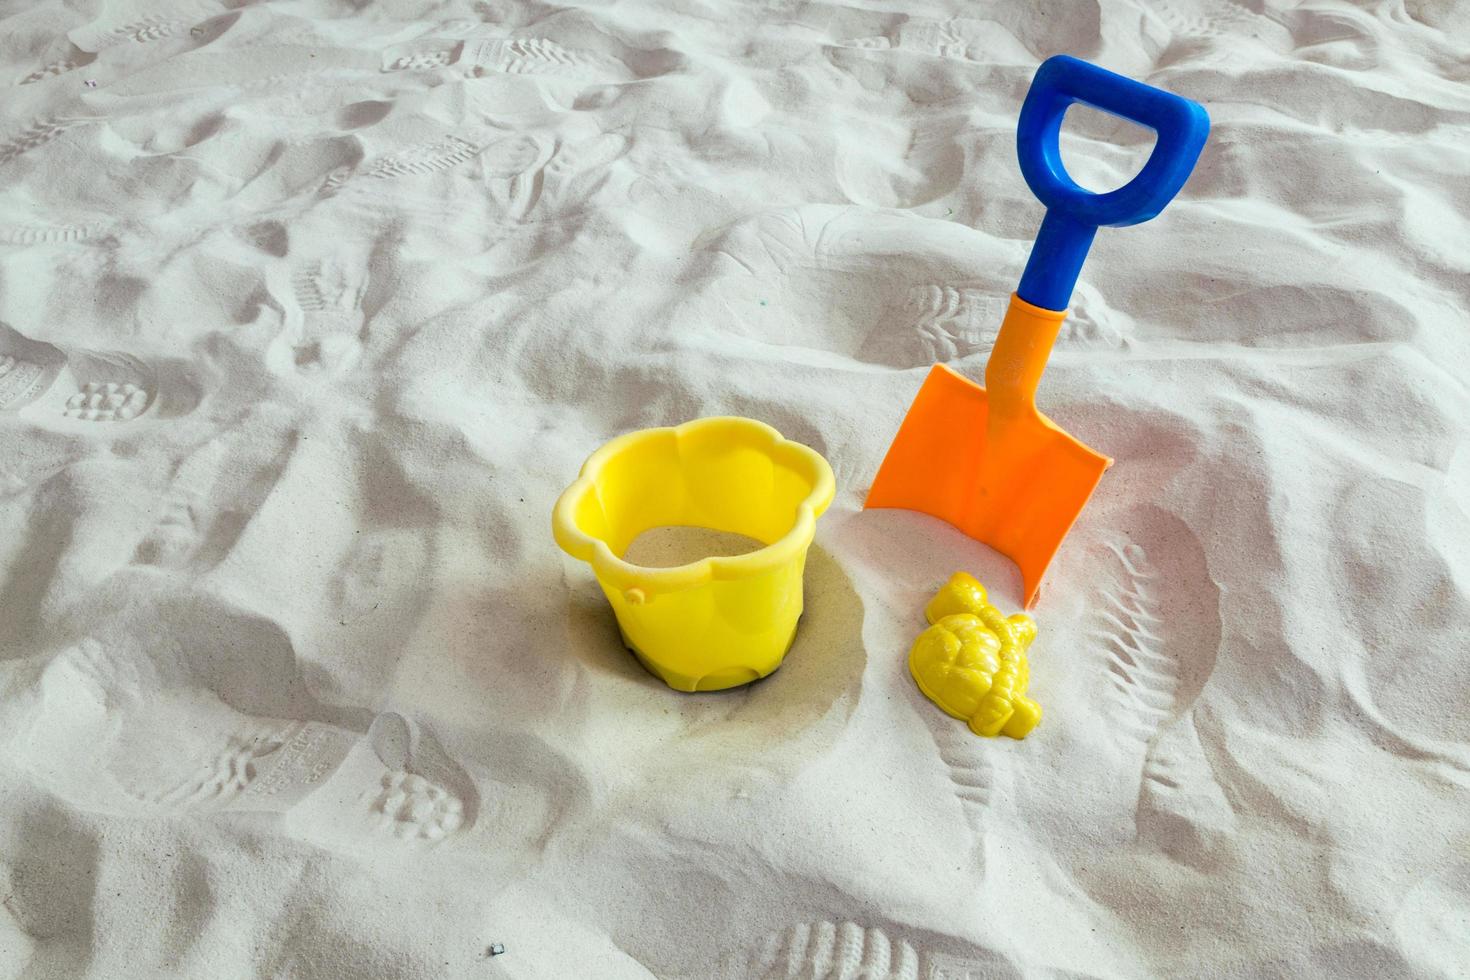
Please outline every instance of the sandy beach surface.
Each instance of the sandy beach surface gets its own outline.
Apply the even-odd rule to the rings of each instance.
[[[1467,977],[1470,964],[1470,9],[1463,0],[872,2],[282,2],[0,1],[0,963],[0,978],[730,978],[946,980],[1004,977]],[[860,506],[903,413],[936,360],[978,379],[1042,213],[1018,172],[1015,118],[1038,63],[1065,52],[1202,102],[1214,126],[1192,181],[1153,222],[1099,233],[1039,397],[1056,422],[1116,461],[1044,580],[1030,664],[1043,722],[1026,740],[981,739],[923,699],[904,665],[929,596],[957,568],[979,576],[1002,611],[1020,608],[1020,581],[1010,562],[929,516]],[[553,544],[550,509],[586,457],[615,434],[712,415],[749,415],[824,454],[839,485],[806,565],[806,616],[784,668],[760,684],[723,694],[674,694],[628,655],[591,572]],[[1062,151],[1080,182],[1106,190],[1138,170],[1150,133],[1084,108],[1070,113]]]

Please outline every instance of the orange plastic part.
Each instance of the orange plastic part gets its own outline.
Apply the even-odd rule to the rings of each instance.
[[[1025,607],[1034,607],[1043,573],[1112,461],[1069,435],[1035,408],[1035,392],[1066,313],[1032,306],[1014,293],[985,371],[986,387],[981,387],[940,363],[933,367],[904,420],[874,480],[864,507],[913,509],[941,519],[1014,560],[1022,575]]]

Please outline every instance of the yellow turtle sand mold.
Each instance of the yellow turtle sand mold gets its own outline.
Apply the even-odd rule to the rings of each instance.
[[[1036,635],[1035,620],[1022,612],[1006,618],[988,601],[983,585],[967,573],[957,571],[926,607],[926,617],[932,625],[919,636],[909,654],[909,669],[922,693],[948,714],[967,721],[972,732],[988,738],[1000,734],[1022,739],[1040,722],[1041,707],[1025,695],[1030,677],[1026,652]]]

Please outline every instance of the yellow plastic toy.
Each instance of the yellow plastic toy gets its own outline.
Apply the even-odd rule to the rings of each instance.
[[[956,572],[925,608],[926,617],[932,625],[918,637],[909,654],[909,669],[922,693],[948,714],[967,721],[974,734],[989,737],[1003,734],[1016,739],[1024,738],[1040,722],[1041,706],[1024,695],[1029,682],[1029,667],[1026,651],[1037,634],[1034,619],[1022,612],[1006,618],[989,602],[983,585],[966,572]]]
[[[827,461],[813,449],[787,440],[767,424],[739,417],[717,417],[621,435],[587,459],[577,480],[558,498],[553,515],[553,532],[558,545],[571,556],[590,564],[614,611],[625,642],[651,672],[679,691],[713,691],[745,684],[774,672],[790,647],[803,606],[803,569],[817,519],[834,499],[835,481]],[[621,557],[637,536],[648,529],[674,525],[701,527],[740,534],[762,541],[766,546],[747,554],[709,558],[673,568],[650,568],[627,563]]]

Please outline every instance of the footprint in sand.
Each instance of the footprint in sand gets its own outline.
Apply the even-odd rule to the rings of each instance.
[[[547,38],[493,38],[473,41],[468,47],[465,58],[471,76],[476,77],[498,74],[563,78],[586,83],[598,82],[605,83],[632,81],[636,76],[625,61],[615,56],[584,49],[566,47]]]
[[[48,344],[32,341],[0,323],[0,412],[16,412],[37,422],[130,423],[147,416],[181,415],[195,407],[200,396],[184,372],[162,362],[151,364],[125,354],[82,351],[65,351]]]
[[[1199,540],[1180,519],[1154,507],[1135,508],[1115,519],[1115,526],[1127,529],[1102,540],[1097,551],[1102,582],[1094,603],[1091,638],[1106,673],[1104,702],[1112,731],[1124,750],[1143,754],[1136,812],[1139,833],[1171,853],[1201,855],[1209,843],[1230,831],[1235,817],[1212,771],[1197,726],[1193,706],[1213,670],[1221,633],[1218,587],[1211,580]]]
[[[426,839],[438,839],[459,829],[463,821],[463,806],[459,799],[419,775],[398,771],[384,773],[381,779],[381,790],[372,805],[373,812],[379,815],[381,825],[391,829],[395,836],[403,838],[422,837]]]
[[[468,778],[443,752],[441,747],[399,714],[388,713],[377,717],[368,734],[375,758],[385,766],[369,807],[379,828],[400,839],[438,840],[465,827],[468,814],[464,799],[454,792],[451,784]],[[445,767],[452,767],[458,779],[452,778]],[[426,756],[431,752],[436,755],[432,763]]]
[[[201,533],[199,516],[205,503],[196,493],[184,488],[172,489],[163,504],[163,511],[157,523],[136,549],[134,559],[136,563],[167,567],[181,566],[195,547]]]
[[[385,48],[381,63],[383,72],[436,71],[452,67],[470,79],[529,77],[538,80],[565,81],[580,85],[623,83],[667,73],[680,67],[683,57],[667,49],[642,49],[630,47],[604,32],[596,48],[567,44],[543,37],[509,37],[492,32],[476,20],[439,24],[436,36],[426,36]]]
[[[429,38],[391,46],[383,51],[382,72],[434,71],[451,66],[459,61],[465,47],[464,40]]]
[[[348,189],[371,199],[383,193],[382,186],[374,186],[375,182],[426,176],[450,171],[473,159],[486,149],[486,145],[477,135],[468,138],[450,133],[442,138],[412,145],[374,158],[359,170],[354,163],[346,163],[331,170],[317,192],[323,197],[333,197]]]
[[[1164,618],[1160,603],[1160,577],[1142,546],[1123,540],[1109,540],[1104,546],[1114,565],[1114,583],[1100,591],[1095,636],[1106,652],[1109,682],[1117,732],[1148,742],[1176,710],[1179,684],[1178,664],[1163,649]]]
[[[700,308],[687,319],[766,343],[832,352],[867,363],[899,368],[917,368],[986,354],[995,340],[1024,257],[953,221],[829,205],[810,205],[767,212],[734,224],[703,240],[691,266],[687,302]],[[1083,283],[1057,341],[1059,349],[1125,349],[1131,341],[1126,317],[1111,309],[1100,294]]]
[[[218,39],[239,20],[240,14],[236,11],[218,14],[201,21],[195,21],[200,9],[185,5],[122,23],[93,22],[70,32],[67,36],[74,50],[89,53],[100,52],[111,47],[131,44],[144,45],[172,39],[187,39],[189,47],[201,47]]]
[[[507,221],[518,223],[571,216],[581,212],[612,175],[611,165],[627,153],[628,139],[615,133],[599,133],[582,139],[522,134],[497,136],[483,133],[452,134],[376,157],[360,170],[343,167],[331,173],[319,190],[324,198],[345,194],[364,200],[374,200],[385,191],[378,182],[407,180],[456,171],[475,160],[491,201]]]
[[[1010,773],[1004,766],[997,766],[989,745],[983,743],[961,725],[957,725],[946,715],[926,710],[927,721],[967,824],[977,837],[983,833],[988,814],[996,800],[1007,795],[1005,783]]]
[[[22,130],[0,144],[0,164],[7,164],[59,138],[71,130],[94,120],[88,118],[68,117],[39,117],[34,119]]]
[[[45,414],[85,422],[119,423],[133,421],[146,413],[155,402],[156,384],[146,366],[134,359],[121,356],[84,359],[113,380],[79,382],[74,368],[80,366],[78,359],[72,358],[63,366],[27,360],[6,354],[0,356],[0,411],[18,411],[38,401]]]
[[[18,358],[10,354],[0,354],[0,411],[17,409],[33,401],[50,386],[55,377],[55,371],[48,371],[47,365]]]
[[[972,48],[970,36],[979,22],[957,18],[935,21],[915,17],[908,19],[888,33],[855,37],[841,42],[838,46],[870,50],[897,50],[952,59],[969,60]],[[984,48],[982,43],[976,47]]]
[[[151,400],[150,392],[133,382],[86,382],[78,393],[67,399],[64,416],[89,421],[117,422],[134,419],[145,411]],[[4,368],[4,362],[0,359],[0,368]]]
[[[450,133],[442,139],[412,146],[390,155],[377,158],[363,171],[364,176],[380,179],[428,175],[451,169],[475,157],[484,147]]]
[[[335,723],[262,717],[242,713],[205,687],[172,685],[169,670],[127,648],[90,637],[59,654],[43,671],[39,684],[42,717],[33,720],[21,757],[46,760],[34,774],[61,796],[84,808],[127,813],[266,813],[282,815],[292,829],[310,837],[362,836],[421,842],[440,841],[472,826],[479,802],[471,781],[426,728],[392,711],[378,715],[364,733]],[[168,653],[168,641],[156,641]]]
[[[509,219],[518,222],[566,217],[579,213],[611,177],[610,166],[628,151],[627,138],[611,133],[600,133],[582,140],[540,139],[525,135],[502,139],[488,146],[483,155],[487,187],[491,197]]]
[[[1009,303],[1009,293],[978,284],[959,282],[925,282],[909,286],[888,306],[881,326],[873,331],[859,351],[859,358],[875,363],[905,365],[952,361],[988,352],[994,343]],[[1129,341],[1116,322],[1118,318],[1095,292],[1082,287],[1056,341],[1058,349],[1113,349],[1125,347]]]
[[[358,361],[362,352],[364,316],[361,303],[366,284],[364,265],[350,256],[337,255],[299,267],[291,276],[285,302],[286,316],[283,329],[268,350],[267,359],[277,374],[337,376],[351,369]]]
[[[980,352],[993,344],[1005,306],[1005,297],[998,297],[982,287],[961,283],[931,283],[914,284],[902,291],[885,318],[894,329],[873,331],[860,352],[862,359],[880,363],[900,363],[949,362]]]
[[[1191,707],[1214,668],[1220,633],[1219,592],[1210,577],[1199,540],[1179,518],[1157,508],[1142,506],[1113,519],[1116,530],[1097,545],[1099,586],[1094,604],[1090,637],[1103,657],[1108,686],[1106,701],[1114,731],[1120,738],[1147,746],[1162,728],[1180,719]]]
[[[116,763],[116,771],[126,776],[125,786],[136,799],[165,810],[212,812],[261,812],[290,814],[319,790],[349,805],[325,818],[343,827],[356,826],[403,840],[438,841],[466,827],[466,807],[460,795],[431,778],[414,771],[412,763],[381,750],[383,728],[409,729],[409,721],[391,712],[378,717],[366,735],[324,723],[236,719],[236,728],[216,750],[176,759],[188,765],[188,771],[164,768],[155,754],[139,751]]]
[[[81,50],[97,52],[113,46],[127,43],[146,44],[150,42],[181,36],[188,32],[189,24],[183,18],[154,15],[110,27],[99,24],[90,24],[71,33],[70,38]]]
[[[1079,283],[1068,317],[1064,322],[1056,342],[1058,349],[1124,349],[1131,346],[1131,331],[1127,317],[1110,308],[1101,293],[1089,284]]]
[[[97,57],[95,53],[84,51],[73,44],[68,44],[66,56],[46,64],[32,72],[19,81],[20,85],[36,84],[91,64]]]
[[[378,716],[365,735],[319,723],[294,723],[275,748],[256,765],[261,771],[242,788],[233,809],[292,813],[292,820],[308,833],[356,831],[408,841],[437,842],[468,828],[473,820],[473,790],[466,775],[444,755],[432,736],[401,715],[390,712]]]
[[[883,930],[850,922],[835,923],[824,921],[815,923],[801,923],[768,935],[751,958],[749,975],[766,980],[828,980],[832,978],[862,978],[866,980],[918,980],[929,975],[920,973],[920,955],[907,941],[891,939]]]
[[[102,223],[80,223],[51,225],[40,224],[0,225],[0,245],[24,246],[78,244],[95,240],[108,234],[108,226]]]
[[[523,220],[539,196],[542,171],[550,158],[554,144],[523,134],[496,140],[487,146],[482,156],[486,188],[492,200],[507,216],[517,220]]]
[[[722,976],[764,980],[967,980],[1014,975],[1014,967],[995,953],[968,948],[968,944],[947,935],[908,930],[904,937],[892,926],[861,925],[851,921],[829,921],[801,922],[770,933],[747,954],[731,953],[722,958]]]
[[[722,976],[767,980],[964,980],[1012,975],[1015,968],[994,953],[968,948],[968,944],[948,935],[906,930],[903,936],[892,926],[861,925],[851,921],[829,921],[800,922],[769,934],[747,954],[731,953],[722,958]]]
[[[1178,0],[1164,0],[1156,6],[1154,13],[1176,37],[1217,39],[1223,37],[1248,33],[1256,36],[1260,28],[1268,26],[1279,30],[1283,26],[1268,16],[1263,16],[1232,0],[1204,0],[1194,3],[1182,3]]]
[[[178,463],[172,479],[162,498],[156,523],[138,544],[133,557],[134,563],[162,568],[188,569],[197,574],[217,564],[226,556],[280,478],[298,443],[295,431],[276,431],[266,438],[259,428],[244,425],[215,434]]]
[[[822,204],[768,212],[739,222],[706,239],[691,264],[685,301],[694,308],[684,319],[713,331],[739,335],[758,343],[817,350],[888,367],[913,368],[963,358],[983,350],[993,339],[1014,283],[1015,262],[998,243],[954,222],[926,219],[911,215]]]

